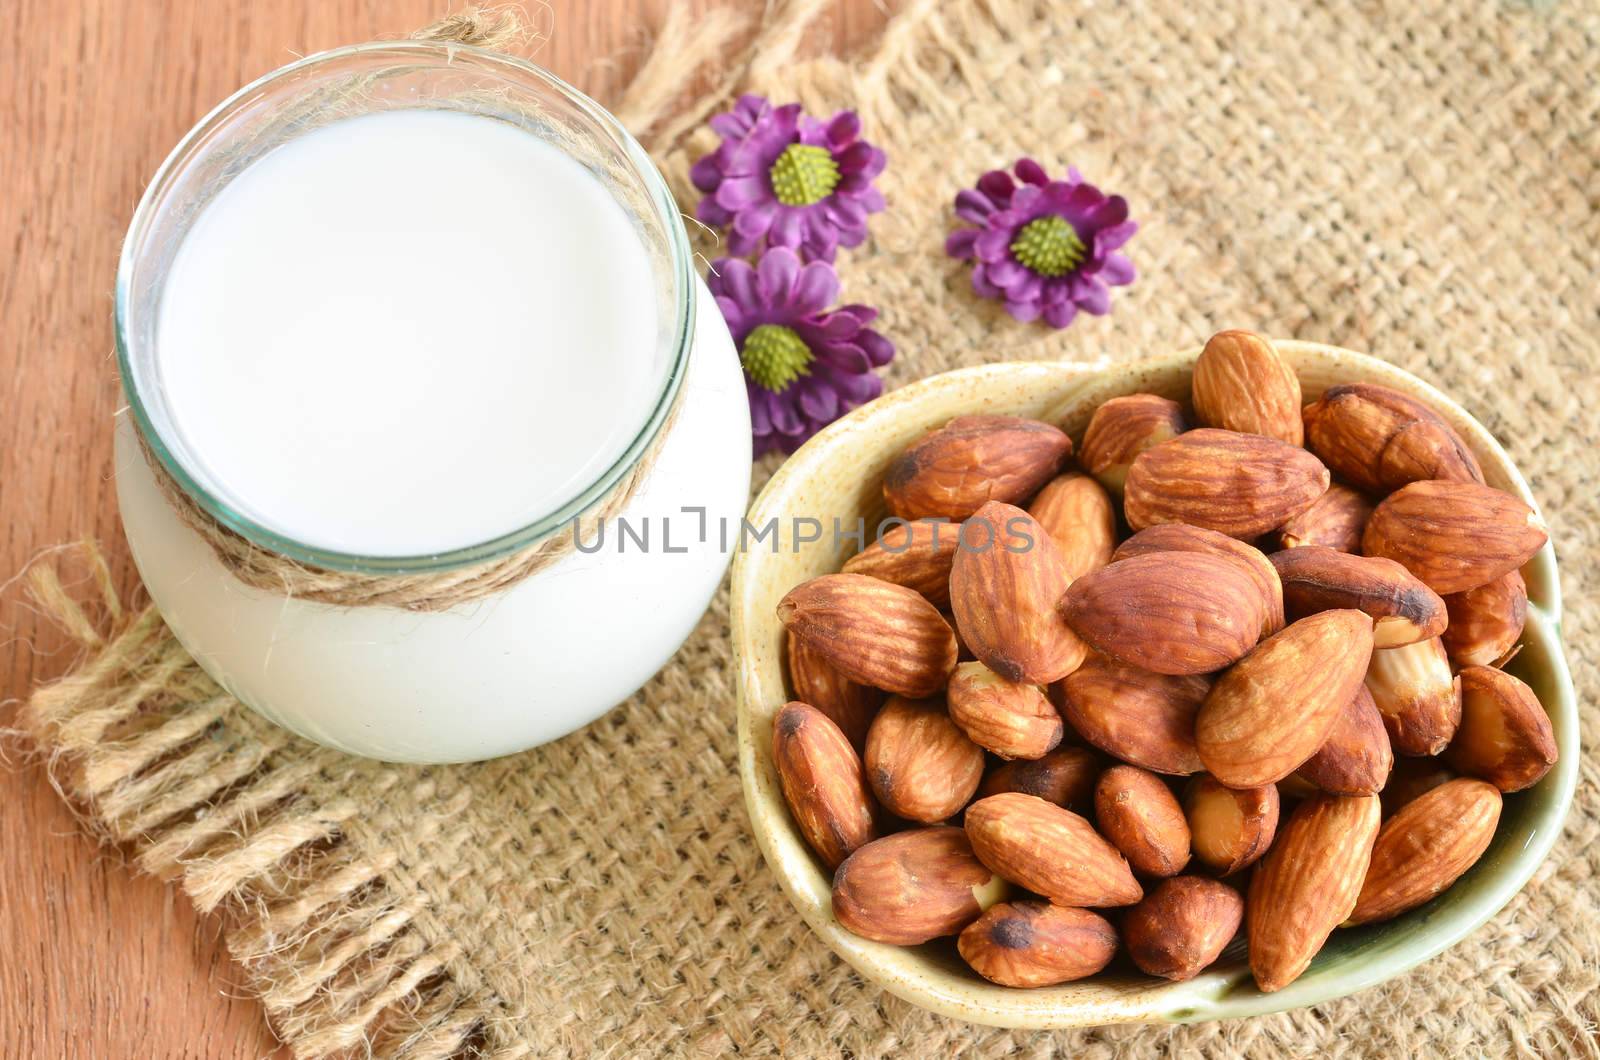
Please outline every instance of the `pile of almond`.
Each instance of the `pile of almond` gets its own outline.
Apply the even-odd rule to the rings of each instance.
[[[959,953],[980,976],[1016,988],[1059,983],[1100,972],[1120,950],[1144,973],[1182,981],[1213,963],[1243,926],[1252,974],[1264,992],[1294,982],[1337,927],[1383,921],[1421,905],[1458,880],[1490,845],[1506,793],[1536,784],[1557,758],[1551,723],[1529,686],[1500,668],[1517,650],[1528,599],[1519,570],[1547,541],[1545,527],[1521,499],[1485,485],[1478,461],[1436,412],[1395,390],[1363,383],[1335,386],[1304,409],[1297,375],[1267,339],[1231,330],[1212,337],[1194,368],[1191,407],[1148,393],[1110,399],[1095,411],[1080,446],[1051,423],[995,415],[963,416],[917,440],[891,464],[881,488],[894,523],[838,572],[800,584],[780,602],[794,699],[774,719],[774,753],[783,791],[801,833],[833,873],[835,917],[859,936],[906,946],[957,934]]]

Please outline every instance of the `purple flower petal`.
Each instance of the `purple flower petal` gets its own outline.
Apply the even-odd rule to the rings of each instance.
[[[781,247],[772,249],[763,255],[756,267],[757,287],[761,301],[770,304],[784,305],[788,302],[793,288],[801,272],[801,265],[798,257],[790,250]]]
[[[845,110],[837,113],[827,126],[827,136],[831,146],[836,150],[841,150],[852,144],[860,135],[861,125],[858,115],[853,111]]]
[[[1036,301],[1013,302],[1008,300],[1005,304],[1007,310],[1016,320],[1026,323],[1037,319],[1041,311],[1040,304]]]
[[[977,189],[987,195],[1000,206],[1008,205],[1016,188],[1016,184],[1010,175],[1002,170],[992,170],[980,177],[976,185]]]
[[[830,422],[841,412],[838,393],[830,386],[814,378],[799,381],[796,386],[799,409],[811,420],[823,423]]]
[[[785,303],[788,308],[801,315],[811,315],[821,313],[838,299],[840,286],[837,275],[833,269],[822,263],[812,262],[807,264],[800,270],[792,291]]]
[[[1097,254],[1106,254],[1119,248],[1127,242],[1138,230],[1138,223],[1131,221],[1126,221],[1119,224],[1103,228],[1095,233],[1095,248]]]
[[[1134,264],[1125,255],[1113,253],[1106,256],[1102,267],[1097,275],[1102,282],[1111,286],[1120,286],[1132,283],[1136,276]]]
[[[865,329],[856,338],[855,343],[863,350],[874,367],[881,367],[887,365],[894,358],[895,346],[876,331]]]
[[[980,264],[973,271],[971,280],[974,291],[983,298],[1003,298],[1003,289],[992,283],[987,278],[986,273],[988,266]]]
[[[1110,310],[1110,293],[1108,288],[1095,277],[1079,274],[1072,278],[1071,299],[1083,310],[1094,315],[1103,315]]]
[[[1043,315],[1046,322],[1054,328],[1064,328],[1071,324],[1077,315],[1077,306],[1069,300],[1044,305]]]
[[[702,222],[710,226],[717,227],[725,226],[733,219],[733,215],[716,204],[711,195],[701,199],[696,209],[696,217]]]
[[[975,228],[961,228],[951,232],[947,237],[945,245],[945,251],[948,256],[964,260],[974,256],[973,244],[982,230]]]
[[[855,375],[839,375],[833,381],[835,390],[853,407],[874,399],[882,393],[882,379],[874,373],[864,373]]]
[[[1014,170],[1020,180],[1026,183],[1036,185],[1044,185],[1049,181],[1044,168],[1032,159],[1024,157],[1015,164]]]
[[[715,195],[715,201],[727,210],[735,212],[772,201],[774,197],[769,185],[761,176],[742,176],[725,179],[717,189]]]
[[[703,192],[711,192],[717,187],[722,178],[722,174],[715,151],[702,157],[691,167],[690,174],[691,181],[696,188]]]
[[[996,212],[996,206],[988,196],[975,189],[964,189],[955,197],[954,210],[958,216],[975,224],[982,225]]]
[[[778,211],[768,235],[769,242],[774,246],[794,248],[800,244],[805,233],[803,223],[803,210],[789,207],[782,207]]]
[[[990,228],[983,231],[977,238],[974,245],[975,254],[978,259],[990,263],[1008,260],[1010,252],[1009,247],[1012,240],[1012,232],[1008,229]]]
[[[733,230],[737,235],[748,238],[757,239],[766,234],[779,212],[779,205],[774,201],[769,201],[743,210],[735,215]]]
[[[1002,288],[1009,288],[1027,278],[1031,274],[1027,268],[1014,260],[1010,258],[988,264],[986,271],[986,275],[989,281]]]

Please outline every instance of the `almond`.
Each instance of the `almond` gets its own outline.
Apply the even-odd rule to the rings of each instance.
[[[1346,608],[1363,611],[1375,620],[1374,645],[1378,648],[1396,647],[1437,636],[1444,631],[1448,617],[1443,599],[1398,563],[1384,559],[1352,555],[1324,547],[1308,546],[1275,553],[1271,558],[1281,582],[1286,612],[1293,619],[1326,610]]]
[[[961,933],[957,947],[965,962],[986,979],[1004,986],[1024,988],[1048,986],[1083,978],[1101,971],[1116,954],[1117,934],[1107,919],[1085,909],[1068,908],[1033,899],[995,904]]]
[[[955,827],[931,827],[895,833],[861,846],[838,867],[833,878],[832,906],[835,917],[847,929],[862,937],[897,945],[917,945],[938,937],[957,934],[1006,893],[1005,884],[977,859],[963,830]]]
[[[972,742],[1004,759],[1037,759],[1053,749],[1062,739],[1064,728],[1061,717],[1036,685],[1009,683],[978,661],[958,665],[947,691],[950,716]]]
[[[1525,625],[1527,606],[1526,585],[1520,572],[1513,570],[1477,588],[1445,597],[1449,622],[1443,634],[1443,644],[1452,662],[1459,667],[1476,666],[1501,666],[1514,654]]]
[[[1280,546],[1285,549],[1309,546],[1322,546],[1349,553],[1360,553],[1364,529],[1374,507],[1373,502],[1360,492],[1334,482],[1325,494],[1304,511],[1292,518],[1281,527],[1278,536]]]
[[[867,729],[884,699],[885,693],[847,678],[793,634],[785,633],[790,681],[795,698],[818,709],[837,725],[858,753],[864,746]]]
[[[1079,457],[1080,464],[1110,492],[1118,496],[1122,495],[1128,470],[1134,460],[1147,449],[1176,437],[1189,429],[1178,402],[1152,394],[1136,394],[1108,399],[1095,410],[1087,427]]]
[[[1420,796],[1449,781],[1457,778],[1458,774],[1436,757],[1399,757],[1380,796],[1384,814],[1391,816]]]
[[[1122,560],[1073,583],[1061,600],[1060,613],[1079,638],[1095,650],[1123,662],[1155,672],[1176,675],[1209,673],[1221,669],[1245,656],[1256,645],[1271,609],[1271,601],[1263,596],[1257,578],[1246,563],[1221,554],[1204,552],[1153,553]]]
[[[984,763],[983,750],[969,740],[937,701],[915,701],[896,696],[889,699],[879,711],[868,732],[865,751],[866,775],[879,802],[893,814],[918,823],[937,823],[952,817],[970,800],[982,778]]]
[[[845,676],[864,685],[915,698],[923,698],[942,691],[957,662],[956,635],[937,610],[916,591],[863,575],[840,573],[813,578],[790,591],[778,604],[777,615],[789,632]]]
[[[1356,695],[1372,652],[1372,620],[1363,613],[1352,610],[1330,610],[1299,620],[1265,641],[1216,681],[1196,717],[1196,746],[1206,769],[1230,787],[1246,788],[1276,782],[1292,773],[1324,744],[1338,716]]]
[[[1185,790],[1183,804],[1190,831],[1193,855],[1205,866],[1222,875],[1228,875],[1250,866],[1269,849],[1275,836],[1279,818],[1280,800],[1276,786],[1270,784],[1246,789],[1229,789],[1208,774],[1191,779]]]
[[[1070,584],[1062,558],[1047,532],[1022,509],[991,501],[963,525],[963,543],[955,558],[951,579],[952,607],[963,639],[981,662],[1008,681],[1044,684],[1057,680],[1076,669],[1088,650],[1060,616],[1055,606]]]
[[[1549,537],[1541,518],[1521,500],[1505,492],[1473,483],[1419,480],[1387,497],[1374,511],[1364,531],[1363,550],[1368,556],[1381,556],[1399,562],[1436,592],[1447,596],[1476,588],[1520,567],[1542,548]]]
[[[1123,934],[1130,959],[1143,972],[1175,981],[1186,981],[1215,962],[1239,929],[1244,913],[1244,900],[1235,889],[1218,881],[1194,876],[1181,876],[1161,881],[1123,918]]]
[[[1190,858],[1190,834],[1182,808],[1165,783],[1153,773],[1132,766],[1120,765],[1106,770],[1097,783],[1095,796],[1096,818],[1100,831],[1123,854],[1134,869],[1149,876],[1170,877],[1181,871]]]
[[[1303,444],[1304,433],[1300,382],[1293,369],[1268,339],[1243,329],[1218,332],[1208,340],[1193,369],[1192,386],[1193,403],[1198,420],[1206,426],[1274,438],[1297,447]]]
[[[1525,790],[1543,779],[1558,759],[1558,749],[1551,722],[1532,689],[1519,679],[1503,671],[1486,667],[1469,667],[1460,672],[1462,711],[1460,728],[1444,757],[1458,771],[1488,781],[1504,793]]]
[[[1066,808],[1085,806],[1090,798],[1101,764],[1096,753],[1080,747],[1069,747],[1055,750],[1036,760],[1019,760],[1006,763],[989,771],[978,790],[979,799],[1007,792],[1017,792],[1037,797]]]
[[[962,521],[990,501],[1015,503],[1027,500],[1058,472],[1073,450],[1069,437],[1055,427],[1035,420],[995,415],[960,416],[915,442],[889,465],[882,490],[891,513],[905,520],[938,518]]]
[[[1266,555],[1251,545],[1215,531],[1179,523],[1168,523],[1149,527],[1134,534],[1118,546],[1111,559],[1114,563],[1141,555],[1160,552],[1190,552],[1217,553],[1241,560],[1249,567],[1267,605],[1267,618],[1261,636],[1268,636],[1283,628],[1285,621],[1282,587],[1276,568]]]
[[[1398,648],[1373,651],[1365,683],[1382,717],[1394,751],[1402,755],[1423,756],[1438,754],[1451,740],[1461,719],[1460,694],[1440,638],[1434,638]]]
[[[1369,866],[1380,823],[1379,799],[1371,796],[1349,797],[1320,794],[1305,800],[1288,818],[1271,850],[1252,875],[1247,906],[1250,967],[1260,991],[1272,992],[1287,986],[1302,974],[1331,933],[1353,910]]]
[[[949,605],[949,578],[960,535],[959,525],[939,520],[921,520],[914,522],[896,523],[887,528],[874,543],[844,563],[842,571],[872,577],[914,589],[941,610]]]
[[[1168,676],[1140,669],[1093,653],[1079,669],[1051,688],[1052,699],[1070,726],[1089,743],[1126,762],[1161,773],[1187,775],[1203,768],[1194,741],[1194,718],[1210,688],[1211,680],[1202,676]]]
[[[1297,771],[1276,783],[1282,805],[1291,808],[1300,801],[1321,793],[1319,788]]]
[[[979,859],[1001,876],[1060,905],[1095,907],[1129,905],[1139,900],[1143,893],[1122,855],[1080,815],[1033,796],[1007,792],[979,800],[968,808],[965,818],[966,832]]]
[[[1211,529],[1240,539],[1252,539],[1279,527],[1310,506],[1330,487],[1329,471],[1310,453],[1272,438],[1209,428],[1194,430],[1147,450],[1134,461],[1127,475],[1124,499],[1125,517],[1134,531],[1162,523],[1180,522]]]
[[[773,753],[783,795],[806,841],[832,870],[851,853],[876,837],[872,802],[858,757],[841,730],[822,712],[803,703],[793,702],[782,708],[774,718]]]
[[[1069,579],[1075,579],[1099,569],[1108,563],[1116,543],[1116,512],[1112,501],[1102,486],[1091,477],[1074,471],[1057,477],[1044,487],[1029,506],[1028,512],[1051,537],[1061,555]]]
[[[1382,717],[1364,684],[1340,714],[1322,747],[1298,770],[1298,774],[1325,792],[1351,796],[1376,794],[1383,789],[1393,766],[1394,757]]]
[[[1407,804],[1380,828],[1360,895],[1346,925],[1356,925],[1389,919],[1423,904],[1450,886],[1478,861],[1493,839],[1503,804],[1498,788],[1478,780],[1460,779],[1441,784]]]
[[[1472,452],[1444,419],[1425,405],[1393,389],[1370,383],[1333,386],[1303,411],[1307,446],[1331,469],[1359,489],[1381,494],[1423,479],[1446,479],[1482,483],[1482,472]]]

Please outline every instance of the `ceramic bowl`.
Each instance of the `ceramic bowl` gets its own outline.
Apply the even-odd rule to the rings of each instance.
[[[1187,403],[1196,349],[1152,361],[1107,367],[1059,363],[1007,363],[953,371],[899,389],[855,411],[819,434],[786,462],[756,500],[748,519],[757,528],[775,519],[780,531],[775,547],[763,541],[741,553],[734,563],[732,625],[739,680],[738,727],[739,766],[752,827],[765,858],[798,911],[827,944],[868,979],[913,1004],[959,1019],[1007,1028],[1042,1029],[1127,1022],[1200,1021],[1274,1012],[1345,996],[1400,974],[1462,939],[1503,907],[1527,882],[1556,839],[1573,792],[1579,757],[1576,705],[1560,639],[1560,599],[1554,551],[1547,545],[1524,569],[1530,598],[1523,650],[1508,668],[1531,685],[1551,717],[1560,750],[1559,763],[1536,787],[1507,797],[1496,837],[1479,863],[1438,899],[1389,922],[1336,932],[1305,974],[1280,992],[1260,993],[1252,983],[1238,939],[1213,967],[1188,982],[1172,983],[1123,971],[1049,988],[1013,990],[983,981],[962,963],[949,939],[907,949],[874,942],[849,933],[831,915],[831,872],[812,855],[787,812],[771,757],[772,716],[787,701],[782,630],[774,609],[785,592],[808,578],[835,571],[856,545],[831,534],[834,517],[848,529],[864,516],[872,528],[885,515],[878,484],[891,458],[918,436],[962,413],[1016,414],[1055,422],[1079,439],[1093,409],[1110,396],[1152,391]],[[1277,344],[1299,373],[1306,402],[1338,382],[1381,383],[1420,398],[1443,415],[1477,452],[1489,483],[1535,504],[1526,482],[1488,431],[1442,393],[1388,363],[1352,351],[1286,340]],[[816,542],[814,524],[793,522],[810,516],[829,529]]]

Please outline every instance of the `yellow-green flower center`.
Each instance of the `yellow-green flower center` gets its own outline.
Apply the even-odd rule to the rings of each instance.
[[[810,374],[810,363],[815,357],[806,342],[792,329],[783,325],[763,324],[753,329],[745,338],[740,355],[742,365],[752,380],[764,388],[775,393],[783,391],[798,378]]]
[[[1088,250],[1071,224],[1062,217],[1053,214],[1036,218],[1021,229],[1010,248],[1016,260],[1040,276],[1058,277],[1071,271],[1084,261]]]
[[[796,143],[788,146],[770,167],[769,175],[776,196],[782,204],[792,207],[813,205],[831,194],[839,182],[839,169],[830,151],[821,146]]]

